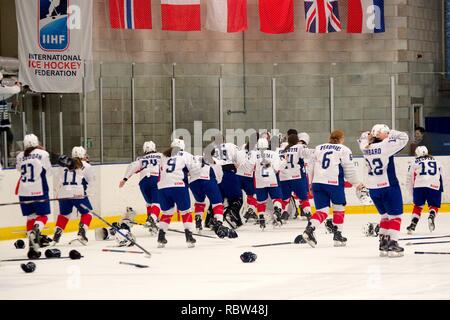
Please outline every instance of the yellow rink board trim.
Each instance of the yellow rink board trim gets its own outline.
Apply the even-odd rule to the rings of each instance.
[[[26,237],[25,229],[24,226],[16,226],[14,227],[8,227],[0,228],[0,240],[8,240],[24,238]],[[378,213],[374,205],[368,206],[346,206],[346,214],[376,214]],[[65,232],[78,232],[79,219],[69,220]],[[108,226],[98,218],[94,218],[92,221],[89,229],[95,229],[104,227],[108,229]],[[46,224],[46,228],[42,233],[46,235],[53,236],[55,225],[54,221]],[[103,218],[110,223],[119,221],[122,217],[120,214],[116,216],[110,216]],[[146,218],[146,214],[141,214],[136,216],[135,221],[139,223],[145,223]],[[413,205],[404,205],[404,213],[409,215],[412,211]],[[442,204],[440,211],[443,212],[450,212],[450,204]],[[175,214],[172,219],[172,222],[182,221],[181,220],[178,214]],[[429,212],[425,206],[423,213]]]

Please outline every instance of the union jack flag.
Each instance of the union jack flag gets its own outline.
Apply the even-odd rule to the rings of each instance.
[[[338,0],[304,0],[305,7],[306,27],[306,31],[312,33],[321,33],[338,32],[342,30],[341,24],[339,16]]]

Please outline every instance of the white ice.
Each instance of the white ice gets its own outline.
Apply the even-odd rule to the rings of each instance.
[[[25,274],[20,267],[20,262],[0,262],[0,299],[251,299],[450,299],[450,255],[416,255],[413,251],[439,251],[450,252],[450,243],[410,246],[405,246],[405,256],[401,258],[379,258],[377,238],[368,238],[363,235],[361,229],[366,222],[378,222],[377,215],[347,215],[344,234],[349,239],[346,247],[333,248],[332,235],[326,234],[323,226],[315,232],[319,245],[313,249],[308,244],[255,248],[250,247],[256,244],[291,241],[304,230],[306,222],[290,220],[284,227],[275,229],[271,225],[263,232],[255,225],[246,225],[238,230],[239,238],[231,240],[213,239],[198,237],[196,247],[188,250],[183,234],[168,232],[166,248],[157,249],[155,237],[151,237],[143,227],[134,227],[133,231],[138,238],[138,242],[154,254],[148,259],[139,254],[110,253],[100,251],[115,243],[108,241],[95,241],[93,231],[89,233],[90,241],[87,247],[66,245],[75,236],[74,232],[64,235],[59,247],[65,257],[72,248],[79,251],[85,256],[80,260],[67,259],[35,261],[37,267],[35,273]],[[5,259],[26,257],[26,251],[15,249],[12,241],[2,241],[0,245],[0,258]],[[450,235],[450,214],[438,215],[436,231],[431,235]],[[243,264],[238,256],[245,251],[252,251],[258,255],[256,262]],[[420,222],[415,236],[430,236],[425,215]],[[120,261],[150,265],[145,269],[119,264]],[[405,230],[411,216],[405,214],[402,225],[402,237],[407,237]],[[182,230],[181,224],[175,223],[170,226]],[[433,240],[444,241],[450,238]],[[138,250],[134,247],[125,250]]]

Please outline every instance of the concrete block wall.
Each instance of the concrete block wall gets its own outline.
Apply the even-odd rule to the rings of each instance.
[[[224,81],[224,128],[270,128],[272,123],[271,77],[277,77],[277,121],[279,129],[286,130],[293,127],[311,133],[313,144],[326,140],[330,127],[329,96],[329,76],[335,78],[335,128],[346,130],[348,144],[357,152],[355,141],[360,132],[379,122],[391,123],[390,76],[396,74],[398,105],[396,127],[401,130],[410,130],[410,97],[424,97],[426,114],[433,113],[438,103],[438,77],[415,73],[440,71],[441,29],[441,12],[440,1],[411,0],[391,0],[385,2],[386,32],[382,34],[347,34],[345,30],[347,22],[347,0],[340,0],[340,11],[344,32],[332,34],[306,34],[305,29],[303,1],[295,1],[295,33],[279,35],[270,35],[259,32],[258,0],[248,0],[249,29],[246,33],[226,34],[204,30],[200,32],[170,32],[161,30],[160,1],[152,1],[153,30],[114,30],[109,27],[108,0],[94,0],[94,59],[96,64],[102,61],[105,137],[105,157],[112,160],[129,158],[131,151],[131,94],[130,89],[131,63],[135,62],[137,147],[139,151],[144,140],[151,139],[163,147],[167,146],[171,128],[171,97],[170,80],[175,62],[177,126],[193,131],[193,120],[203,120],[203,130],[218,126],[218,77],[221,67]],[[88,95],[88,107],[90,126],[89,135],[93,137],[95,154],[99,131],[94,122],[98,119],[98,92]],[[206,1],[202,1],[202,22],[206,21]],[[226,113],[243,109],[245,104],[247,113]]]

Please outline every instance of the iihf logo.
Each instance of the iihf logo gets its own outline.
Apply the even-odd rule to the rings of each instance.
[[[39,44],[41,48],[46,51],[64,51],[69,47],[70,32],[68,25],[68,0],[39,0],[39,6],[38,11],[39,17]]]

